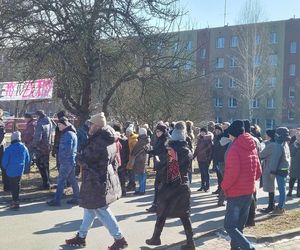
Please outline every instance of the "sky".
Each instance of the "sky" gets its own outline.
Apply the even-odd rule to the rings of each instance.
[[[183,19],[187,26],[187,30],[192,28],[197,29],[211,27],[218,27],[224,25],[224,14],[225,0],[180,0],[180,4],[183,9],[188,12],[187,16]],[[293,18],[293,17],[300,18],[300,0],[258,0],[261,6],[264,13],[264,17],[265,21],[269,21],[282,20]],[[226,0],[226,13],[227,11],[226,20],[226,24],[231,25],[237,24],[237,19],[242,8],[246,0]]]

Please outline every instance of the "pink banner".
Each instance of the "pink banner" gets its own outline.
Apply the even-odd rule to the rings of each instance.
[[[0,83],[0,101],[23,100],[49,99],[53,98],[52,97],[53,89],[53,80],[51,79],[39,79],[34,81],[32,80],[27,81],[23,82],[4,82]]]

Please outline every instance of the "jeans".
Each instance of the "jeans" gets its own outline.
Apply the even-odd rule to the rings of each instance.
[[[137,191],[141,192],[139,193],[144,193],[146,189],[146,184],[147,174],[145,173],[139,173],[141,174],[136,174],[136,179],[137,179],[139,183],[139,187]]]
[[[278,207],[282,209],[283,208],[285,207],[286,195],[285,184],[286,186],[286,176],[282,176],[276,175],[276,179],[278,187],[279,193],[279,198]]]
[[[9,185],[12,196],[12,199],[13,201],[18,203],[19,201],[20,184],[21,176],[18,176],[14,177],[8,177]]]
[[[246,238],[243,234],[243,230],[248,216],[252,198],[252,195],[247,195],[231,198],[227,198],[227,204],[225,217],[224,222],[224,227],[227,232],[231,238],[231,249],[238,249],[239,246],[242,250],[251,249],[252,245]]]
[[[79,236],[83,238],[87,236],[88,231],[92,225],[95,218],[96,216],[100,220],[104,227],[106,227],[111,235],[114,239],[118,240],[123,238],[123,236],[120,229],[116,219],[108,206],[106,206],[101,208],[95,209],[88,209],[84,208],[84,215],[82,223],[79,230]]]
[[[209,182],[209,163],[206,161],[202,161],[198,162],[198,163],[201,176],[201,187],[205,189],[206,190],[208,190],[210,185]]]
[[[75,175],[75,167],[72,165],[60,165],[59,171],[59,175],[57,179],[57,189],[55,195],[55,201],[60,204],[61,199],[63,195],[65,185],[67,181],[71,184],[73,192],[73,199],[75,200],[79,200],[79,188]]]

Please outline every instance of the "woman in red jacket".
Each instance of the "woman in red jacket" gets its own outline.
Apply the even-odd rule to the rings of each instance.
[[[261,168],[255,142],[250,134],[245,132],[243,121],[239,120],[235,120],[228,129],[230,137],[233,141],[230,146],[226,154],[224,177],[221,186],[227,198],[227,204],[224,225],[225,229],[231,238],[231,249],[254,249],[250,242],[243,236],[243,230],[248,216],[251,203],[252,195],[255,191],[255,181],[259,179],[261,175]]]

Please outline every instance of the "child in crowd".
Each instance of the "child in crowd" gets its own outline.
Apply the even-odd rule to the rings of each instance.
[[[19,209],[19,201],[20,183],[23,172],[24,174],[24,169],[29,167],[30,161],[30,156],[28,150],[25,145],[21,141],[21,133],[18,131],[14,131],[11,136],[11,142],[10,146],[5,149],[4,154],[2,161],[3,168],[5,169],[8,177],[10,189],[12,196],[12,202],[10,206],[11,209]]]

